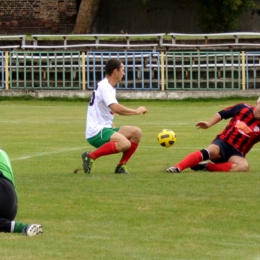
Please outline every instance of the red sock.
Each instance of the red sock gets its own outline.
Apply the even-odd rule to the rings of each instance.
[[[94,159],[94,160],[102,156],[118,153],[117,148],[116,150],[115,142],[110,142],[103,144],[103,145],[94,151],[89,154],[90,158]]]
[[[181,161],[177,164],[174,166],[177,167],[181,170],[179,171],[181,171],[187,168],[192,167],[196,165],[201,162],[203,158],[201,153],[200,151],[196,151],[194,152],[193,152],[187,156]]]
[[[133,154],[136,150],[139,144],[140,143],[137,143],[131,142],[131,146],[128,150],[124,152],[121,159],[119,163],[119,165],[126,164],[129,160]]]
[[[215,172],[229,172],[233,164],[232,162],[227,162],[223,163],[215,163],[217,164],[212,163],[208,163],[206,168],[207,168],[208,171]]]

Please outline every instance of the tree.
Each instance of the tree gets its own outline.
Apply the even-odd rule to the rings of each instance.
[[[232,30],[238,19],[242,14],[250,8],[254,8],[256,5],[254,0],[197,0],[200,5],[199,12],[200,25],[201,29],[205,32],[226,32]]]
[[[81,0],[75,26],[72,33],[77,34],[79,34],[90,33],[98,11],[99,7],[101,3],[101,0]],[[145,4],[151,0],[139,0],[144,4]]]
[[[84,34],[90,33],[93,26],[93,23],[97,14],[100,4],[101,0],[81,0],[81,1],[75,25],[72,33],[77,34]]]

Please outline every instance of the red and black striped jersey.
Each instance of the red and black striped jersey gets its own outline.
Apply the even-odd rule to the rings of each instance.
[[[223,119],[227,119],[232,118],[226,127],[217,137],[235,147],[237,150],[243,154],[247,154],[254,145],[255,144],[260,141],[260,120],[255,118],[253,112],[254,106],[242,103],[240,103],[233,106],[224,109],[218,112],[222,120]]]

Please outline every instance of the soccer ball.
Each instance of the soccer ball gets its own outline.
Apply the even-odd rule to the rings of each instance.
[[[168,129],[163,129],[158,135],[158,141],[161,146],[166,147],[170,147],[175,143],[177,139],[176,140],[176,135],[172,130]]]

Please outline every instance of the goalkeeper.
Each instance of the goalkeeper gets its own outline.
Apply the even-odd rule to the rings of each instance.
[[[38,224],[25,224],[20,222],[14,221],[18,209],[17,192],[14,179],[11,163],[8,156],[5,151],[0,149],[0,232],[7,232],[22,233],[29,236],[33,236],[42,233],[42,226]]]

